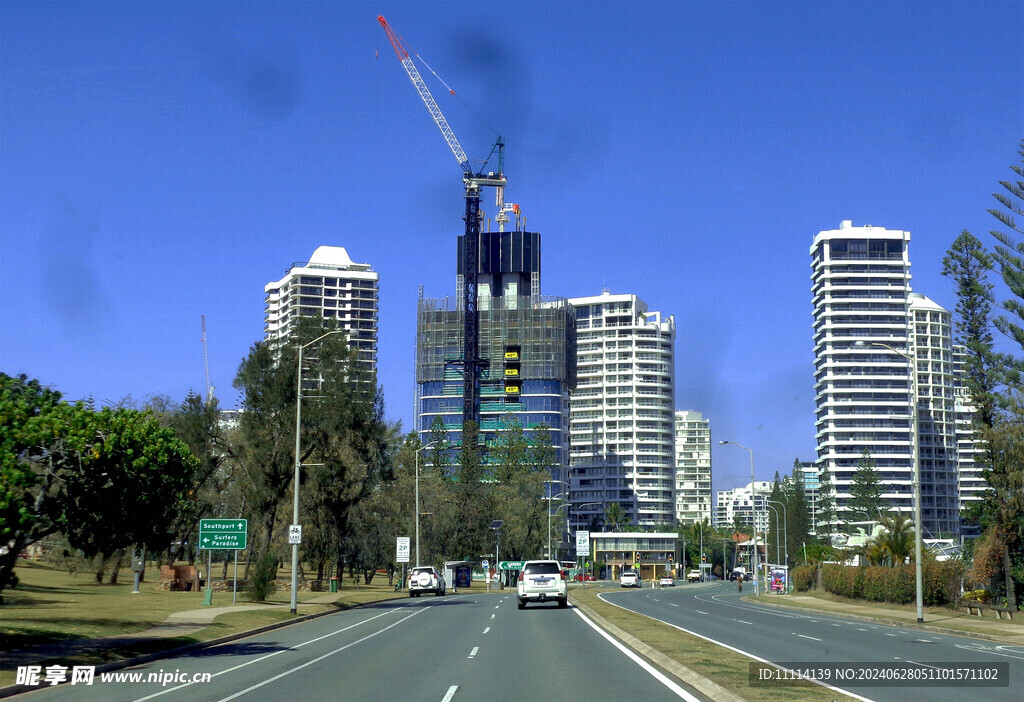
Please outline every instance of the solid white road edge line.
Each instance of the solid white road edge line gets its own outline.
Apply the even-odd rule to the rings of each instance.
[[[579,608],[573,607],[573,611],[593,629],[652,676],[681,698],[691,702],[700,702],[700,699],[692,695],[641,658],[636,654],[606,632],[582,613]]]
[[[750,653],[728,645],[671,623],[652,617],[645,615],[654,620],[708,642],[752,659],[758,662],[773,665],[775,664],[767,660],[754,655]],[[821,686],[847,695],[863,702],[874,702],[868,698],[863,697],[853,693],[816,680],[810,680]],[[597,595],[603,602],[635,614],[634,611],[605,599],[602,595]]]

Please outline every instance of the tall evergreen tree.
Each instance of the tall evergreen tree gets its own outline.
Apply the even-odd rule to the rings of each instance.
[[[976,419],[979,429],[992,426],[995,417],[997,384],[993,364],[993,339],[991,330],[992,298],[993,287],[986,277],[993,264],[992,257],[986,252],[981,242],[968,231],[964,229],[953,244],[943,260],[943,274],[951,279],[956,287],[957,302],[956,307],[955,340],[966,348],[964,380],[976,411]]]
[[[859,461],[857,469],[853,476],[850,488],[851,497],[848,506],[851,512],[852,521],[860,521],[865,518],[870,521],[878,521],[884,503],[882,497],[882,487],[880,483],[875,461],[871,458],[869,450],[865,448]]]
[[[988,436],[991,465],[982,473],[991,488],[986,497],[982,525],[990,542],[1001,547],[1003,557],[1000,568],[1003,588],[1009,605],[1014,608],[1024,589],[1024,459],[1021,448],[1024,423],[1024,357],[1007,353],[998,356],[1002,379],[1007,387],[1001,402],[1002,410]],[[1018,179],[999,181],[1005,192],[992,193],[1001,207],[987,210],[1010,231],[991,231],[997,242],[993,256],[998,271],[1011,296],[1001,304],[1007,314],[994,318],[995,326],[1024,350],[1024,241],[1024,230],[1015,217],[1024,215],[1024,140],[1017,150],[1023,161],[1010,167]]]
[[[768,512],[769,516],[768,523],[768,530],[766,536],[766,550],[772,563],[781,564],[783,560],[782,549],[783,537],[786,531],[782,526],[783,514],[789,511],[782,508],[785,503],[785,495],[779,473],[776,472],[771,493],[768,498]]]
[[[987,210],[1011,231],[994,230],[990,232],[997,242],[993,259],[1004,283],[1012,296],[1003,302],[1001,306],[1009,314],[998,316],[994,319],[995,326],[1024,349],[1024,263],[1024,240],[1018,238],[1024,235],[1024,230],[1014,216],[1024,216],[1024,141],[1021,141],[1018,152],[1022,158],[1022,164],[1011,166],[1011,170],[1022,180],[999,182],[1005,191],[992,194],[1002,207]],[[1009,354],[1000,354],[1006,384],[1020,390],[1023,386],[1024,358],[1016,357]]]
[[[818,496],[816,501],[817,507],[815,518],[815,532],[820,541],[825,536],[830,546],[836,518],[836,512],[835,491],[830,472],[822,466],[818,478]]]
[[[787,538],[788,550],[791,559],[795,558],[801,547],[809,538],[811,515],[804,484],[804,477],[802,467],[799,459],[795,459],[791,478],[786,482],[785,499],[787,510]]]

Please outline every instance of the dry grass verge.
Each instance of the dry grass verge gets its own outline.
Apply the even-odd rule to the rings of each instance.
[[[749,676],[752,659],[647,617],[606,603],[599,599],[600,589],[575,589],[570,593],[573,600],[588,607],[610,623],[683,666],[745,700],[753,702],[815,702],[839,700],[852,702],[855,698],[806,682],[794,682],[785,686],[755,687],[750,684]]]

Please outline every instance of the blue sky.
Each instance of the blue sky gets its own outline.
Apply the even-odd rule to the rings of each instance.
[[[815,456],[809,251],[814,234],[844,220],[910,231],[913,287],[951,309],[956,299],[941,272],[942,255],[964,227],[989,243],[991,195],[1008,176],[1024,131],[1023,5],[1019,2],[614,3],[554,2],[29,3],[0,2],[0,371],[34,376],[72,399],[92,397],[101,402],[163,394],[178,400],[205,385],[200,319],[206,315],[211,380],[223,407],[237,406],[234,372],[262,331],[263,286],[322,244],[339,245],[380,273],[380,374],[390,418],[412,427],[415,303],[420,284],[429,298],[454,294],[455,242],[463,206],[460,170],[375,21],[380,13],[457,93],[456,99],[423,73],[469,155],[485,157],[498,133],[506,139],[507,200],[521,204],[529,229],[543,234],[543,293],[567,296],[631,292],[677,320],[677,408],[704,411],[714,436],[751,447],[759,480]],[[750,476],[746,452],[715,445],[714,489],[732,488]]]

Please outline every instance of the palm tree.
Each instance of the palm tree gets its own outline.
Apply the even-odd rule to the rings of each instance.
[[[895,566],[906,562],[912,558],[914,550],[914,527],[910,518],[898,512],[891,512],[881,518],[880,524],[885,531],[880,537],[880,545],[885,551],[891,560],[891,565]]]
[[[609,504],[606,508],[604,516],[605,524],[605,528],[613,532],[620,531],[621,527],[628,525],[629,521],[628,517],[617,502]]]

